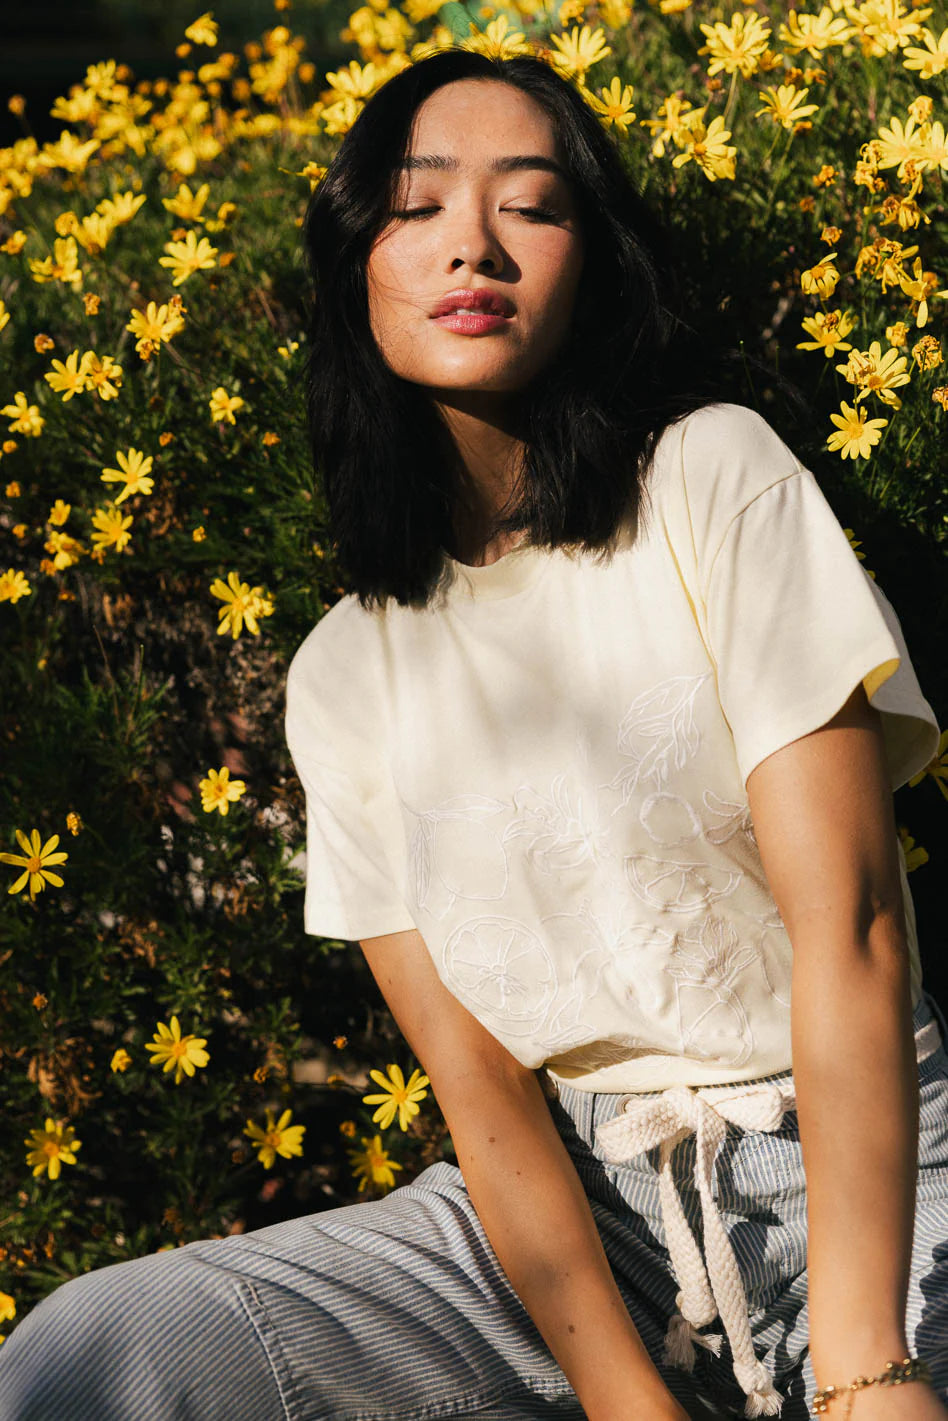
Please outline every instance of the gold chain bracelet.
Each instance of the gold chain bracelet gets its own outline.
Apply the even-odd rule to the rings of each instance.
[[[813,1414],[820,1415],[827,1412],[831,1401],[844,1394],[848,1394],[848,1403],[844,1414],[840,1417],[840,1421],[847,1421],[853,1404],[855,1392],[876,1383],[882,1386],[898,1385],[904,1382],[918,1380],[930,1383],[932,1379],[929,1366],[923,1359],[906,1357],[900,1362],[890,1361],[886,1363],[884,1372],[872,1377],[858,1376],[846,1387],[831,1386],[815,1391]]]

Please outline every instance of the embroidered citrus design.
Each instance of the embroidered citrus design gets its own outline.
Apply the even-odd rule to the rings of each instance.
[[[502,1020],[504,1034],[527,1034],[543,1019],[556,990],[556,976],[551,956],[540,938],[523,924],[513,919],[499,916],[486,916],[469,920],[458,927],[445,942],[442,959],[447,982],[470,1006],[475,1015],[495,1015]]]

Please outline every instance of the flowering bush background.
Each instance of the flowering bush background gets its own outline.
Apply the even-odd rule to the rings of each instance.
[[[775,423],[808,463],[899,613],[926,696],[946,719],[944,546],[948,537],[948,370],[944,359],[947,16],[937,9],[880,0],[797,13],[782,5],[718,6],[680,0],[475,4],[377,0],[338,19],[350,63],[328,67],[283,13],[260,40],[226,51],[211,14],[197,18],[180,41],[176,78],[142,83],[114,59],[92,67],[53,108],[63,136],[41,145],[29,135],[0,153],[0,628],[2,638],[0,839],[5,891],[0,909],[0,1321],[17,1318],[56,1283],[87,1267],[383,1192],[451,1150],[442,1121],[357,952],[302,934],[303,802],[281,734],[285,669],[308,629],[343,592],[306,448],[301,385],[305,300],[298,230],[308,194],[368,95],[405,65],[446,44],[542,55],[581,88],[680,244],[696,326],[715,326],[756,359],[738,395]],[[946,971],[931,952],[941,924],[926,843],[943,861],[948,738],[936,758],[895,800],[915,894],[927,986],[945,1001]],[[795,427],[766,368],[792,377],[810,397],[814,420]]]

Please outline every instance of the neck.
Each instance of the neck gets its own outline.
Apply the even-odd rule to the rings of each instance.
[[[513,510],[525,447],[517,414],[511,403],[491,392],[451,391],[438,393],[436,405],[459,456],[454,515],[454,557],[471,565],[486,565],[496,560],[523,539],[523,531],[496,534],[494,530],[495,521]]]

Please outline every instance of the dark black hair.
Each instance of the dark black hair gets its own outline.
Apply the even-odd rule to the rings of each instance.
[[[454,507],[462,465],[452,437],[425,388],[397,376],[384,361],[370,328],[366,266],[371,246],[386,223],[395,198],[398,166],[406,152],[416,110],[436,89],[457,79],[486,78],[512,85],[539,102],[550,118],[571,184],[584,243],[584,260],[571,328],[552,362],[520,395],[525,456],[512,511],[494,521],[493,534],[527,528],[529,542],[551,548],[562,545],[607,553],[623,520],[637,528],[648,460],[663,429],[713,396],[682,384],[674,337],[683,325],[675,313],[674,276],[665,263],[666,238],[626,172],[617,147],[579,91],[542,59],[525,55],[499,60],[461,49],[449,49],[417,62],[392,77],[369,99],[311,197],[302,228],[313,289],[307,368],[307,410],[315,471],[325,490],[331,534],[344,581],[366,609],[393,596],[400,605],[426,606],[443,570],[442,549],[452,549]]]

